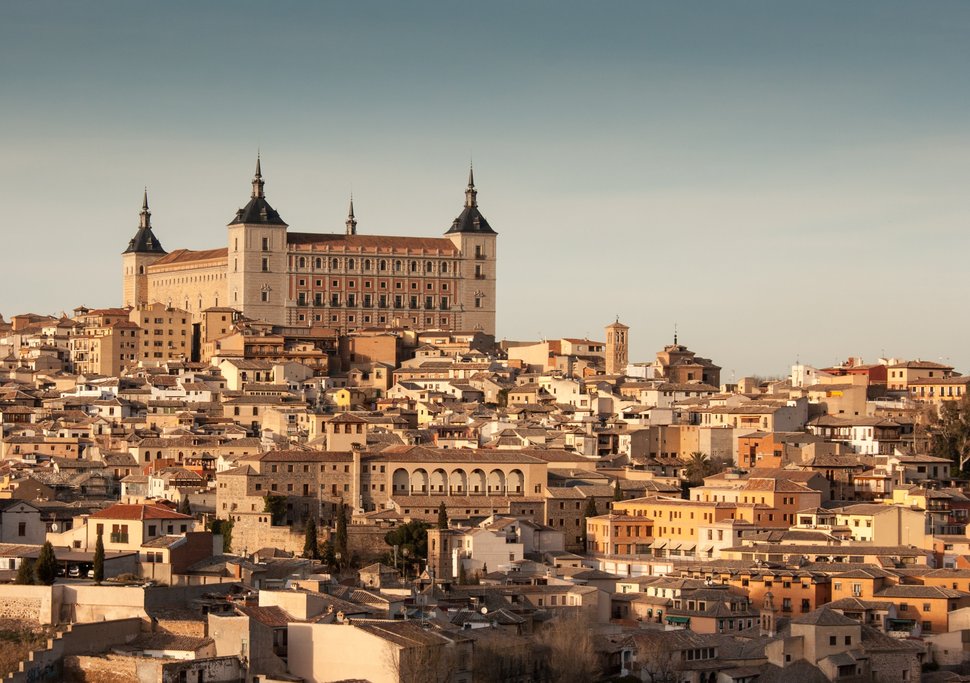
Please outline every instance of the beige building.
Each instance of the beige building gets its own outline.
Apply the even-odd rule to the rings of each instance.
[[[145,194],[138,231],[122,257],[125,306],[135,306],[156,302],[185,309],[200,323],[207,309],[231,307],[244,315],[277,325],[328,326],[343,333],[371,326],[404,326],[416,329],[464,330],[495,334],[496,234],[477,207],[477,192],[470,172],[463,210],[441,238],[358,235],[352,201],[344,233],[294,233],[267,201],[258,160],[250,200],[229,222],[226,248],[197,251],[181,249],[167,254],[154,234]]]
[[[160,303],[151,303],[132,310],[130,314],[130,321],[141,328],[140,343],[137,358],[143,363],[160,363],[168,361],[190,359],[192,351],[192,316],[187,310],[169,308]]]
[[[140,327],[129,320],[129,312],[123,309],[100,309],[92,311],[85,311],[75,319],[82,324],[75,329],[75,334],[70,340],[70,355],[75,373],[85,375],[98,374],[108,376],[118,376],[125,366],[134,364],[138,361],[140,336]]]
[[[628,363],[628,341],[629,327],[617,321],[605,328],[606,340],[606,375],[624,374]]]

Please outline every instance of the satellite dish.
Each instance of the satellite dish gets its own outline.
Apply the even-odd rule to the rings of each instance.
[[[481,614],[485,615],[488,613],[488,609],[487,606],[483,606],[480,611],[481,613]]]
[[[54,532],[58,531],[58,527],[59,528],[57,523],[52,523],[51,526],[51,531],[55,531]]]

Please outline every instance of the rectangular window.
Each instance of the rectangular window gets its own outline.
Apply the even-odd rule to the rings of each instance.
[[[269,259],[267,258],[262,258],[261,261],[261,268],[262,272],[269,272]]]

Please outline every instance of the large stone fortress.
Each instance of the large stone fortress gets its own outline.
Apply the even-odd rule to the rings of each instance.
[[[232,307],[246,316],[278,325],[330,327],[344,333],[364,327],[401,326],[419,329],[476,330],[495,335],[496,295],[496,234],[479,210],[473,176],[470,170],[463,209],[443,237],[382,236],[358,234],[352,199],[344,233],[293,232],[266,198],[258,159],[249,202],[237,212],[228,225],[228,247],[201,251],[182,249],[166,252],[153,231],[146,191],[138,229],[123,255],[124,306],[138,306],[157,302],[191,311],[198,322],[201,312],[212,307]]]

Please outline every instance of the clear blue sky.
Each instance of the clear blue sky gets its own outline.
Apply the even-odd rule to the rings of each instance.
[[[49,312],[120,303],[120,253],[135,230],[143,185],[148,185],[156,232],[167,249],[224,247],[226,222],[246,200],[257,146],[262,150],[267,196],[295,231],[340,231],[352,189],[362,233],[441,235],[461,208],[469,155],[474,156],[481,208],[499,234],[499,337],[601,336],[616,314],[632,328],[632,357],[643,361],[670,339],[676,321],[682,342],[736,374],[783,372],[796,357],[821,366],[851,355],[943,358],[970,372],[965,266],[970,195],[970,4],[963,2],[557,2],[33,2],[5,4],[0,29],[0,196],[2,231],[0,313]]]

